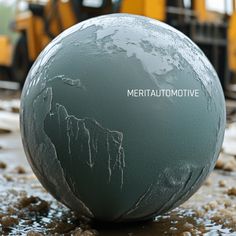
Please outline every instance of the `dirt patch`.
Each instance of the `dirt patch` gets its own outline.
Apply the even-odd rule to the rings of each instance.
[[[179,236],[202,235],[236,235],[236,163],[235,159],[236,153],[234,146],[236,147],[236,127],[235,123],[231,123],[228,127],[224,144],[216,168],[193,197],[186,202],[181,206],[162,216],[157,217],[152,221],[143,223],[111,225],[93,222],[68,209],[53,198],[41,185],[30,169],[25,157],[20,140],[20,134],[18,129],[14,129],[8,134],[0,134],[0,168],[0,235],[26,235],[31,236],[54,235],[65,235],[88,236],[98,235],[105,236],[145,236],[174,235]]]

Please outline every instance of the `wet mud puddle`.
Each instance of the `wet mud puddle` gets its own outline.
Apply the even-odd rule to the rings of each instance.
[[[132,224],[112,225],[90,222],[87,218],[82,218],[59,203],[44,190],[32,172],[26,160],[21,143],[18,123],[18,114],[8,111],[0,111],[0,235],[27,235],[31,236],[50,235],[64,235],[87,236],[99,235],[104,236],[148,236],[171,235],[181,236],[202,235],[236,235],[236,129],[236,123],[229,124],[227,130],[223,148],[215,169],[195,195],[180,207],[167,214],[158,217],[151,222],[147,222]]]

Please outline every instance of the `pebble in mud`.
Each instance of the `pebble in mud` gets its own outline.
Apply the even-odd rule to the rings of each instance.
[[[215,169],[223,169],[224,167],[224,162],[222,160],[218,159],[215,166]]]
[[[227,186],[227,182],[225,180],[221,180],[218,182],[220,187],[222,187],[222,188]]]
[[[29,197],[24,197],[20,199],[20,200],[17,204],[17,208],[19,209],[23,209],[27,208],[28,210],[32,212],[43,213],[47,213],[49,209],[49,203],[37,197],[31,196]]]
[[[183,232],[182,235],[183,236],[192,236],[192,234],[191,233],[186,231],[187,232]]]
[[[236,196],[236,188],[235,187],[231,187],[233,188],[228,189],[227,194],[230,196]]]
[[[26,173],[25,169],[21,166],[17,166],[14,170],[14,172],[16,172],[18,174],[25,174]]]
[[[208,177],[204,183],[204,185],[209,186],[213,183],[212,182]]]
[[[3,162],[0,161],[0,169],[6,169],[7,168],[7,164]]]
[[[11,227],[18,223],[18,219],[15,217],[7,216],[3,216],[0,220],[0,222],[2,226],[2,227],[7,228]]]
[[[10,182],[10,181],[14,181],[13,180],[12,176],[5,174],[3,176],[6,180]]]
[[[5,128],[0,128],[0,134],[7,134],[13,132],[9,129]]]
[[[226,171],[233,172],[231,171],[236,171],[236,162],[235,158],[231,155],[228,155],[222,154],[217,161],[215,167],[216,169],[220,169]]]
[[[207,211],[216,209],[218,205],[217,201],[212,201],[210,202],[204,206],[204,209]]]
[[[158,21],[140,16],[124,14],[113,14],[90,19],[76,25],[62,33],[46,47],[35,62],[26,80],[22,95],[22,108],[20,112],[22,138],[26,154],[34,172],[46,189],[57,199],[73,210],[95,220],[114,222],[140,221],[154,218],[180,205],[196,192],[213,168],[219,153],[223,139],[225,124],[225,105],[223,93],[217,74],[204,54],[189,38],[173,28]],[[198,92],[196,96],[190,95],[189,90]],[[167,95],[174,90],[171,96]]]

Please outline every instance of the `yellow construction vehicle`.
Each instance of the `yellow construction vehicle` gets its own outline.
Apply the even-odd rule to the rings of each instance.
[[[220,78],[222,86],[229,97],[236,97],[236,0],[221,0],[224,5],[224,9],[227,9],[227,6],[231,6],[232,12],[221,12],[221,13],[207,9],[207,0],[191,0],[187,1],[179,0],[122,0],[120,11],[129,13],[138,14],[154,18],[165,22],[175,27],[187,35],[202,49],[214,66]],[[216,4],[220,3],[215,1]]]
[[[207,9],[206,0],[191,0],[187,1],[181,0],[30,0],[20,0],[28,4],[27,11],[17,11],[13,27],[15,31],[20,32],[20,36],[15,47],[13,49],[8,40],[0,37],[0,49],[5,48],[4,53],[0,57],[0,65],[6,65],[11,66],[12,76],[15,80],[23,83],[27,73],[32,63],[45,46],[56,36],[65,29],[76,23],[92,17],[104,14],[116,12],[137,14],[142,15],[166,22],[178,29],[190,37],[203,50],[210,60],[218,73],[224,90],[231,88],[232,76],[236,76],[236,45],[236,15],[235,4],[236,0],[228,0],[234,5],[232,14],[214,12]]]
[[[10,75],[8,68],[11,66],[12,45],[10,41],[9,37],[8,37],[4,35],[0,35],[0,61],[1,69],[0,71],[1,75],[1,79],[6,79],[11,76]]]
[[[55,37],[64,30],[78,22],[96,16],[113,12],[115,5],[112,1],[108,0],[91,1],[87,0],[51,0],[21,0],[16,3],[18,7],[23,2],[27,6],[25,10],[17,8],[15,19],[11,26],[15,31],[20,33],[19,39],[13,49],[9,39],[5,36],[0,37],[0,50],[4,52],[0,57],[0,65],[11,68],[11,76],[17,81],[23,84],[30,67],[44,47]]]
[[[13,8],[14,4],[11,2],[10,4],[7,0],[6,2],[2,1],[0,4],[0,79],[6,79],[10,76],[9,73],[9,69],[8,69],[11,63],[11,55],[13,47],[12,45],[12,41],[14,41],[15,37],[14,33],[9,30],[9,20],[13,18],[14,16],[14,12]]]
[[[228,64],[230,72],[226,90],[228,96],[236,98],[236,54],[236,0],[234,0],[232,8],[233,10],[229,20],[228,31]]]

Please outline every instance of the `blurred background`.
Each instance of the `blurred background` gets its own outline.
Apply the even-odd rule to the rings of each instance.
[[[236,0],[127,0],[0,0],[0,79],[14,82],[18,82],[22,87],[28,71],[38,55],[47,44],[62,31],[76,23],[95,16],[117,12],[139,14],[160,20],[173,26],[189,36],[205,53],[215,68],[218,74],[226,96],[232,98],[236,98]],[[17,84],[8,83],[1,83],[3,87],[8,85],[11,88],[18,88]]]

